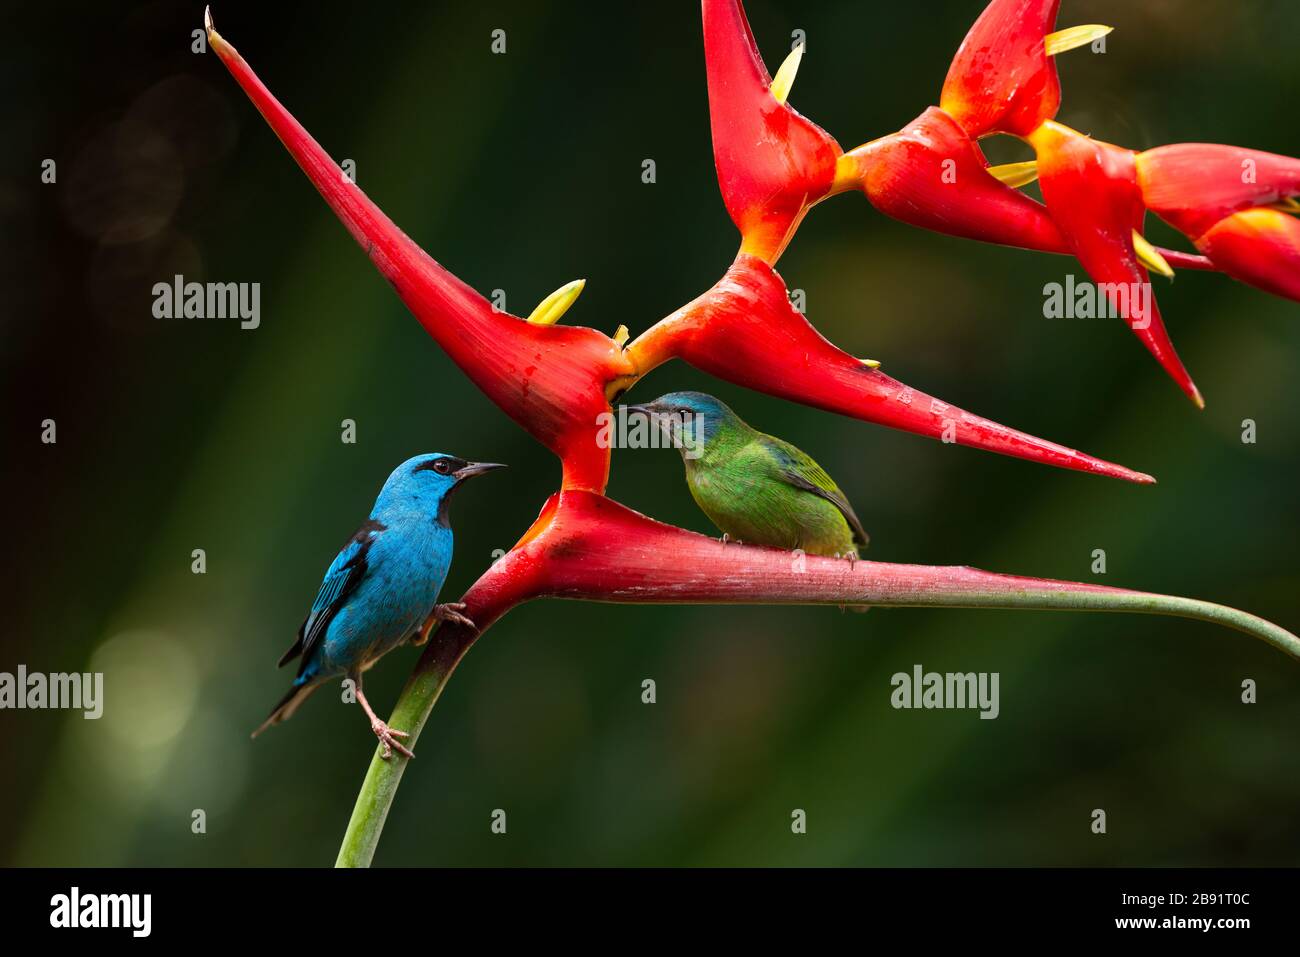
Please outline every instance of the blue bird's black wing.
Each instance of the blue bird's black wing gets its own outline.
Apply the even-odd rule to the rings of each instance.
[[[374,520],[367,520],[342,548],[328,569],[312,607],[299,629],[297,639],[279,660],[278,666],[282,666],[301,654],[300,676],[309,663],[312,652],[324,635],[337,612],[364,578],[368,569],[366,557],[375,535],[385,530],[386,526]]]

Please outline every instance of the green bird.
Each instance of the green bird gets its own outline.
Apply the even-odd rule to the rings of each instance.
[[[723,533],[723,539],[802,551],[807,554],[857,559],[859,547],[867,547],[868,537],[842,490],[812,458],[788,442],[755,430],[716,397],[697,392],[677,392],[664,395],[648,404],[629,406],[629,410],[645,414],[682,453],[689,490],[699,507]]]

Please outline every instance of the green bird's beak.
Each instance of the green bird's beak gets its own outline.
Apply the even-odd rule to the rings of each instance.
[[[638,413],[652,419],[663,412],[657,403],[652,403],[633,405],[626,405],[624,408],[631,413]]]

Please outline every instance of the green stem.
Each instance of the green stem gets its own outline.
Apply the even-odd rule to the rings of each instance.
[[[1097,589],[1060,582],[1060,587],[1043,587],[1044,582],[1001,576],[988,576],[991,582],[957,588],[939,588],[925,591],[865,589],[860,593],[851,590],[826,598],[788,596],[783,600],[846,603],[857,601],[887,607],[933,607],[1124,612],[1189,618],[1222,625],[1257,638],[1292,656],[1300,659],[1300,638],[1267,620],[1230,607],[1194,599],[1118,589]],[[444,627],[434,632],[426,650],[398,700],[389,724],[398,729],[409,731],[408,745],[413,746],[449,677],[475,638],[457,627]],[[408,760],[397,754],[384,761],[377,747],[356,803],[335,865],[339,867],[369,866]],[[954,571],[986,575],[962,568]]]
[[[1300,659],[1300,637],[1265,619],[1234,608],[1206,601],[1162,594],[1123,590],[1089,591],[1027,589],[1017,593],[993,592],[978,595],[969,593],[926,597],[917,601],[892,601],[880,603],[911,607],[945,606],[950,607],[1089,611],[1147,614],[1194,619],[1227,627],[1254,637],[1295,658]]]
[[[335,867],[368,867],[371,863],[408,759],[395,752],[387,761],[381,757],[381,749],[377,746],[356,802],[335,863]],[[462,635],[460,629],[446,628],[433,631],[429,644],[398,699],[389,721],[390,727],[409,732],[409,737],[403,741],[413,749],[434,705],[455,668],[473,640]]]

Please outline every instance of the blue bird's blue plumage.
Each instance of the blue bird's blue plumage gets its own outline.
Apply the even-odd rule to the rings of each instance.
[[[417,636],[422,625],[434,609],[452,559],[454,539],[448,516],[448,500],[464,479],[500,466],[470,462],[437,452],[413,457],[394,470],[386,481],[367,520],[345,544],[327,570],[318,593],[294,643],[280,660],[281,665],[300,656],[299,671],[290,690],[255,734],[289,717],[315,688],[333,677],[348,676],[357,682],[358,698],[369,715],[371,710],[360,693],[360,675],[388,651]]]

